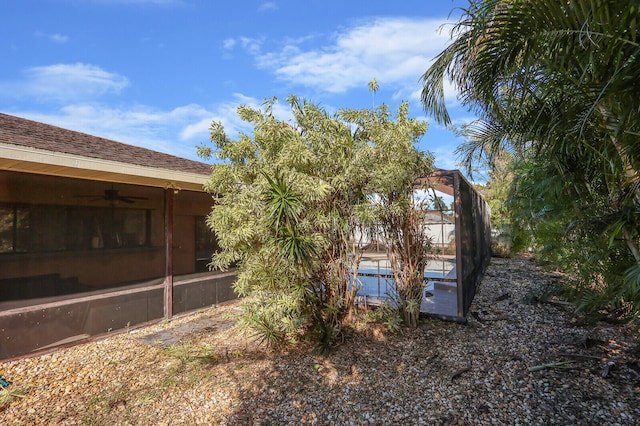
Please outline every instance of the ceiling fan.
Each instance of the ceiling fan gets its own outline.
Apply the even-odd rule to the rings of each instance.
[[[138,200],[145,200],[149,199],[146,197],[130,196],[120,195],[118,190],[113,188],[104,190],[104,194],[102,196],[90,195],[76,195],[75,198],[91,198],[90,201],[94,201],[105,200],[113,204],[120,202],[127,203],[134,203]]]

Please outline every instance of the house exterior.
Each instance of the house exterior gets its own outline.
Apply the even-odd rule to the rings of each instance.
[[[204,221],[212,206],[212,197],[202,189],[210,174],[210,165],[159,152],[0,113],[0,360],[11,359],[85,341],[117,331],[146,324],[234,299],[232,286],[236,272],[210,272],[207,268],[211,255],[217,248],[216,240]],[[482,198],[457,170],[438,170],[418,183],[454,197],[453,212],[430,214],[425,224],[434,234],[432,240],[439,249],[442,276],[434,281],[432,296],[426,298],[421,310],[429,315],[464,323],[476,289],[490,259],[490,210]]]
[[[233,273],[208,272],[207,264],[216,248],[216,240],[204,222],[212,206],[212,197],[202,189],[210,173],[210,165],[159,152],[0,113],[0,359],[9,359],[85,340],[121,329],[148,323],[229,300],[235,297],[231,285],[235,277]]]

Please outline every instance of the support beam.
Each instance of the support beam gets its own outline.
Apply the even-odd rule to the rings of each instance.
[[[165,190],[164,202],[165,242],[165,268],[164,291],[164,315],[167,319],[173,317],[173,223],[174,219],[173,215],[174,191],[171,187]]]
[[[465,318],[464,305],[465,301],[464,296],[464,275],[465,265],[462,250],[462,234],[463,230],[462,225],[462,203],[460,189],[460,177],[459,173],[453,174],[453,187],[455,218],[455,232],[456,254],[456,269],[457,291],[457,308],[458,318]]]
[[[435,190],[454,197],[455,176],[460,173],[456,170],[449,170],[435,169],[430,175],[419,179],[415,183],[416,187],[426,186]]]

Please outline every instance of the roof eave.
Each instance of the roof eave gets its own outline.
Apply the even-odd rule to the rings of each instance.
[[[44,150],[12,144],[0,143],[0,170],[4,170],[101,181],[167,188],[169,187],[183,190],[204,191],[203,186],[208,179],[208,175],[129,164],[120,162]]]

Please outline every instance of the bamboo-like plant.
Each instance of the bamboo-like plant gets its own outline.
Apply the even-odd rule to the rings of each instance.
[[[433,166],[433,156],[418,150],[416,144],[426,131],[426,123],[409,117],[407,103],[403,103],[398,110],[396,116],[391,119],[385,105],[373,111],[344,111],[342,117],[366,130],[366,138],[370,141],[366,154],[369,172],[366,189],[367,194],[372,195],[372,201],[368,206],[372,212],[370,224],[381,232],[385,240],[394,278],[400,310],[406,325],[413,327],[417,326],[425,282],[424,272],[427,261],[430,241],[425,231],[424,222],[425,205],[415,197],[417,179],[430,173]]]
[[[229,139],[220,123],[212,123],[211,136],[214,148],[200,147],[201,156],[216,156],[218,160],[206,187],[213,195],[215,203],[207,223],[217,234],[221,251],[213,256],[211,267],[224,269],[235,263],[239,273],[233,289],[241,296],[248,296],[243,303],[245,313],[242,323],[264,341],[276,346],[310,337],[324,353],[329,350],[341,332],[344,322],[353,308],[357,288],[356,281],[362,250],[356,240],[357,231],[379,217],[390,218],[393,211],[405,216],[412,213],[410,204],[401,202],[412,192],[414,179],[429,172],[433,158],[418,151],[415,144],[426,130],[426,123],[408,118],[408,106],[403,103],[394,122],[384,105],[375,110],[342,110],[332,117],[318,106],[291,96],[288,100],[294,120],[290,122],[279,121],[273,114],[274,98],[264,103],[262,110],[241,106],[238,110],[240,117],[254,127],[252,135],[241,134],[236,141]],[[385,204],[385,216],[372,211],[369,201],[371,194],[396,194],[394,200]],[[410,263],[406,253],[393,262],[398,271],[408,270]],[[409,282],[409,276],[399,272],[400,283]],[[418,314],[414,312],[408,323],[415,325]],[[403,297],[414,298],[413,294],[403,290]]]

